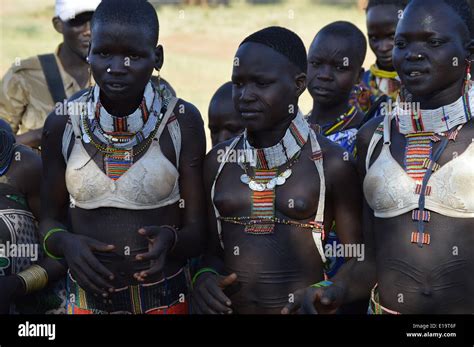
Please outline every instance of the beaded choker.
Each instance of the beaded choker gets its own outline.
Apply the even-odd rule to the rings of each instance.
[[[97,85],[94,87],[93,96],[94,101],[92,105],[96,111],[95,116],[104,132],[108,133],[117,132],[123,132],[136,133],[141,130],[148,119],[148,111],[152,106],[155,95],[154,89],[150,81],[145,88],[143,100],[138,108],[130,115],[123,117],[116,117],[112,115],[101,105],[99,96],[100,90]],[[159,110],[160,106],[154,108]]]
[[[376,64],[373,64],[370,68],[370,72],[371,78],[367,82],[369,87],[372,94],[376,96],[380,96],[382,94],[388,95],[394,101],[401,85],[398,75],[396,71],[386,71],[378,68]]]
[[[422,132],[444,133],[449,131],[455,127],[466,123],[472,119],[472,115],[471,110],[474,106],[474,90],[472,87],[467,93],[451,104],[436,109],[426,110],[416,110],[413,105],[403,104],[398,99],[393,111],[396,118],[400,134],[408,134]]]
[[[300,110],[286,131],[284,137],[274,146],[265,148],[257,149],[250,145],[247,139],[247,129],[244,133],[244,145],[245,153],[253,152],[252,158],[246,158],[246,161],[250,162],[250,165],[259,169],[271,169],[276,168],[285,164],[298,153],[307,141],[309,133],[309,126],[302,114]]]

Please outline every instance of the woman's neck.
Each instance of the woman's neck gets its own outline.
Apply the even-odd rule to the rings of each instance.
[[[116,117],[125,117],[133,113],[139,106],[143,99],[143,92],[135,97],[122,100],[114,101],[109,100],[104,93],[100,93],[100,101],[102,105],[106,110],[110,114]]]
[[[290,114],[287,117],[274,127],[270,129],[252,132],[253,131],[247,131],[247,138],[249,143],[255,148],[266,148],[271,147],[277,144],[284,136],[288,128],[295,117],[294,115]]]
[[[344,103],[339,103],[334,105],[326,106],[314,101],[313,104],[313,108],[309,120],[310,124],[326,125],[327,124],[335,121],[337,117],[343,114],[349,110],[350,106],[348,102]]]
[[[452,103],[459,99],[462,95],[463,91],[463,82],[457,82],[446,88],[440,91],[436,91],[428,95],[420,96],[412,95],[412,102],[418,102],[421,109],[435,109]]]

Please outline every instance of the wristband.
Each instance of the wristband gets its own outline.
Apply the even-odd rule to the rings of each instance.
[[[55,233],[60,232],[67,232],[67,230],[59,228],[54,228],[50,230],[49,230],[45,236],[43,242],[43,248],[45,252],[46,255],[51,258],[56,260],[60,260],[62,259],[61,257],[57,257],[52,254],[47,250],[46,243],[48,238]]]
[[[207,268],[203,268],[198,271],[193,277],[192,282],[193,288],[198,277],[202,274],[206,272],[210,272],[216,274],[214,275],[219,275],[219,273],[213,269],[208,267]]]

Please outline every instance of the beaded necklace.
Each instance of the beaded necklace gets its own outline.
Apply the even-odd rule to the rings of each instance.
[[[282,140],[276,145],[270,148],[256,149],[250,146],[246,138],[246,131],[243,136],[244,142],[244,152],[245,158],[244,163],[250,163],[250,165],[244,164],[241,165],[245,172],[241,177],[241,182],[247,185],[251,191],[251,215],[248,222],[245,226],[244,231],[251,234],[269,234],[273,232],[275,224],[275,212],[276,186],[285,184],[287,179],[291,176],[292,172],[291,168],[298,160],[302,148],[307,141],[309,134],[309,127],[307,123],[300,112],[299,112],[288,128]],[[255,151],[256,161],[251,158],[247,158],[249,147]],[[286,163],[289,165],[278,175],[278,167]],[[249,166],[255,167],[253,177],[249,173]]]
[[[393,110],[395,115],[400,134],[408,134],[421,132],[444,133],[449,131],[457,126],[466,123],[473,118],[471,110],[474,106],[474,88],[471,88],[454,102],[448,105],[440,107],[436,109],[428,110],[416,110],[415,105],[405,104],[398,99]]]
[[[358,112],[357,106],[352,106],[348,111],[343,114],[339,116],[332,122],[322,126],[317,124],[313,124],[309,125],[318,133],[322,133],[325,136],[331,135],[335,133],[339,132],[347,128],[349,124],[353,121]],[[306,117],[307,120],[309,120],[311,116],[311,111]]]
[[[3,176],[8,170],[12,160],[15,147],[15,137],[10,133],[0,128],[0,176]]]
[[[368,86],[370,89],[371,93],[377,97],[383,94],[387,95],[392,98],[393,101],[396,98],[397,94],[400,89],[401,85],[398,75],[396,71],[386,71],[378,68],[376,64],[373,64],[370,68],[370,76],[368,82]]]
[[[101,128],[100,123],[101,116],[87,117],[85,113],[81,114],[82,125],[84,142],[92,144],[103,156],[106,173],[111,179],[116,180],[120,178],[133,164],[134,158],[148,148],[156,134],[164,114],[166,113],[169,98],[159,102],[160,96],[155,92],[149,118],[138,133],[129,135],[127,141],[120,142],[111,140],[105,136],[100,137],[100,134],[106,134]],[[161,104],[161,109],[159,115],[156,110]],[[92,127],[94,127],[99,132],[93,132]],[[94,139],[98,137],[100,144]],[[96,112],[101,109],[96,107]],[[128,136],[121,134],[126,138]]]

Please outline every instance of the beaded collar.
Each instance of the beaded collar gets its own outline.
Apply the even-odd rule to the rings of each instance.
[[[472,117],[471,111],[474,107],[474,89],[470,88],[468,92],[452,103],[435,109],[417,109],[414,103],[407,104],[401,103],[398,99],[392,112],[396,118],[400,134],[407,134],[423,132],[443,133],[449,131],[455,127],[467,123]]]
[[[152,105],[155,93],[154,89],[149,81],[145,88],[143,100],[139,107],[132,113],[124,117],[117,117],[112,115],[101,105],[99,97],[100,89],[97,85],[94,87],[93,94],[93,99],[92,106],[94,110],[99,111],[97,113],[99,123],[104,132],[124,132],[135,133],[142,129],[144,124],[148,118],[148,111]],[[156,109],[160,109],[159,104]]]
[[[302,148],[307,141],[310,131],[309,126],[300,110],[286,131],[284,137],[275,145],[270,147],[257,149],[250,145],[247,139],[247,129],[244,133],[244,148],[246,149],[245,153],[248,153],[249,150],[253,152],[252,160],[249,160],[251,166],[260,169],[272,169],[283,165],[291,160]]]

